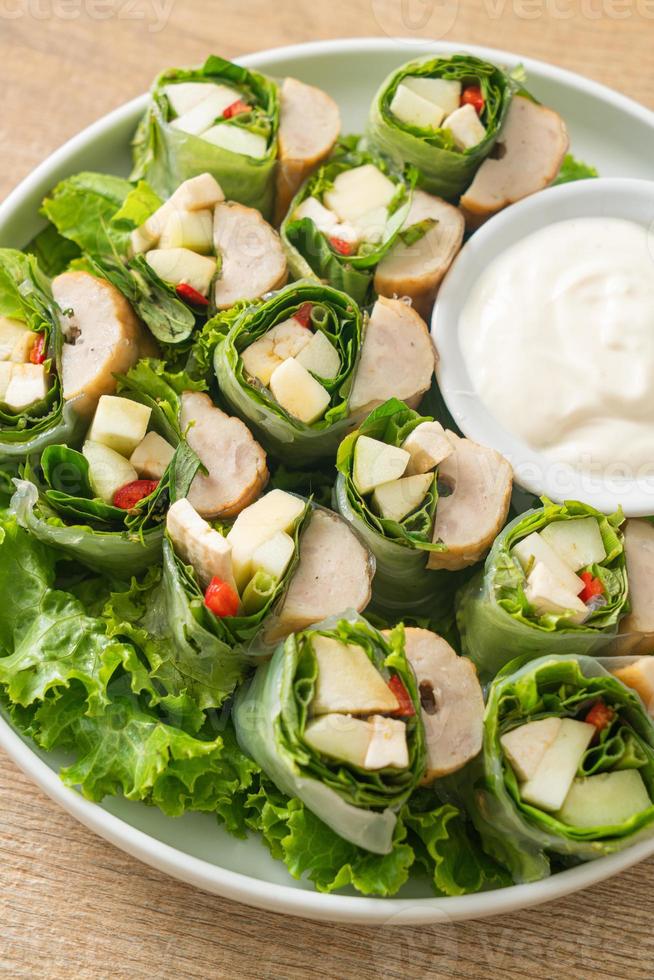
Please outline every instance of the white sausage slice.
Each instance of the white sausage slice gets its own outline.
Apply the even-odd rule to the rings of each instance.
[[[654,527],[648,520],[631,518],[626,522],[624,542],[631,612],[620,621],[619,634],[631,634],[626,641],[626,645],[620,644],[621,651],[632,653],[650,653],[654,651],[654,591],[652,587],[652,580],[654,573]]]
[[[405,649],[408,660],[415,674],[419,689],[422,708],[421,713],[425,731],[427,751],[427,767],[422,782],[426,784],[460,769],[478,754],[482,747],[484,704],[482,691],[474,664],[466,658],[458,656],[452,647],[441,637],[427,629],[405,628]],[[390,631],[383,631],[386,638]]]
[[[268,479],[266,455],[243,422],[226,414],[215,406],[207,394],[189,391],[183,393],[180,423],[188,443],[206,468],[208,473],[197,472],[187,496],[189,501],[201,517],[209,519],[235,517],[259,496]]]
[[[468,226],[476,228],[487,218],[507,206],[548,186],[557,176],[569,144],[565,123],[556,112],[520,96],[515,96],[510,106],[502,129],[491,155],[480,166],[472,182],[460,200]]]
[[[375,269],[374,288],[379,295],[390,297],[411,297],[413,308],[425,319],[429,317],[439,285],[461,247],[465,226],[463,215],[459,209],[441,199],[417,188],[414,193],[404,228],[409,229],[412,225],[431,218],[437,222],[415,244],[407,245],[399,239]]]
[[[257,299],[267,292],[278,288],[286,283],[288,276],[287,263],[279,235],[263,218],[257,210],[234,202],[221,202],[214,209],[214,242],[217,255],[221,263],[215,285],[214,303],[218,309],[227,309],[240,300]]]
[[[112,284],[85,271],[69,271],[57,276],[52,283],[53,295],[62,312],[61,321],[64,338],[62,353],[62,377],[64,399],[74,401],[74,408],[81,417],[91,418],[101,395],[115,393],[116,387],[115,374],[126,373],[141,357],[152,353],[155,348],[150,335],[141,324],[126,299]]]
[[[365,330],[361,353],[350,397],[349,406],[351,414],[364,415],[391,397],[402,399],[411,407],[416,407],[424,393],[429,389],[435,365],[435,353],[426,323],[410,306],[400,300],[378,297]]]
[[[445,484],[452,492],[447,496],[439,496],[432,538],[433,542],[442,541],[449,550],[442,552],[430,552],[427,567],[437,569],[459,570],[482,559],[506,521],[512,490],[512,469],[507,460],[496,451],[448,431],[447,436],[454,448],[454,452],[438,466],[438,484]]]
[[[279,225],[287,213],[292,200],[303,181],[330,153],[339,135],[341,122],[338,105],[323,90],[303,83],[288,76],[283,82],[280,92],[280,118],[278,144],[279,154],[276,195],[276,220]]]

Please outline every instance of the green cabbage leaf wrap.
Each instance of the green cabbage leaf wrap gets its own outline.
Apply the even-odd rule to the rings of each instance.
[[[185,180],[205,172],[212,174],[220,184],[227,198],[255,208],[269,221],[273,216],[279,116],[279,95],[277,85],[265,76],[232,63],[212,54],[201,67],[194,69],[169,69],[159,75],[152,86],[150,103],[134,137],[132,180],[146,180],[162,197],[168,197]],[[228,123],[240,126],[265,138],[267,145],[265,157],[256,158],[233,152],[171,126],[174,112],[165,93],[166,86],[182,82],[224,84],[238,91],[241,99],[251,107],[249,111],[232,117]]]
[[[654,725],[637,694],[614,677],[593,657],[564,655],[543,656],[535,660],[521,656],[504,667],[489,687],[485,714],[483,751],[478,758],[446,781],[456,788],[453,796],[463,799],[487,852],[510,870],[515,882],[533,881],[549,875],[554,860],[555,868],[592,860],[621,850],[642,839],[654,835],[654,804],[617,826],[578,827],[561,821],[557,816],[521,800],[517,778],[505,756],[499,739],[507,732],[526,723],[550,716],[582,720],[592,705],[600,701],[613,711],[612,722],[598,734],[584,754],[577,773],[579,777],[636,768],[640,773],[651,800],[654,796]]]
[[[398,812],[421,780],[425,764],[425,744],[416,680],[405,656],[403,627],[395,628],[387,641],[363,619],[354,616],[332,621],[290,636],[276,650],[271,660],[258,667],[250,684],[240,689],[236,698],[233,715],[237,736],[242,749],[256,761],[280,791],[289,796],[296,797],[342,838],[375,854],[391,853]],[[397,673],[410,695],[417,713],[407,719],[408,769],[387,768],[372,772],[350,764],[345,765],[329,759],[311,748],[303,738],[317,679],[317,662],[311,638],[318,634],[361,646],[385,679]]]
[[[480,164],[490,153],[504,120],[517,84],[505,70],[472,55],[458,54],[452,56],[422,59],[409,62],[391,72],[381,85],[372,101],[366,132],[367,141],[370,146],[393,161],[398,167],[409,163],[419,171],[418,184],[428,192],[450,200],[456,200],[471,182]],[[485,104],[480,118],[487,134],[476,146],[462,151],[456,148],[450,131],[442,128],[428,130],[402,122],[391,113],[390,104],[400,83],[409,75],[459,81],[464,85],[473,84],[480,86]]]
[[[288,466],[297,467],[334,455],[340,441],[351,426],[348,410],[348,398],[362,341],[363,319],[361,311],[345,293],[322,284],[302,281],[287,285],[266,299],[218,315],[208,322],[194,349],[195,364],[205,365],[213,350],[213,364],[220,394],[234,413],[247,423],[265,449],[283,459]],[[313,304],[313,329],[323,331],[340,354],[341,366],[338,376],[332,380],[320,380],[330,394],[331,401],[322,419],[309,426],[288,414],[260,382],[247,377],[240,353],[274,326],[291,317],[306,301]]]
[[[21,321],[31,330],[44,336],[45,366],[50,373],[46,395],[23,410],[15,410],[0,401],[0,458],[4,463],[24,458],[29,454],[36,454],[52,443],[76,440],[80,433],[81,422],[74,409],[74,403],[64,402],[61,369],[62,336],[58,308],[53,298],[48,281],[39,268],[34,257],[12,249],[0,249],[0,316]]]
[[[287,256],[289,267],[294,278],[312,278],[326,283],[348,294],[361,306],[374,301],[373,281],[375,268],[393,245],[401,231],[410,206],[412,189],[416,176],[413,172],[407,175],[401,170],[395,170],[382,158],[374,154],[344,145],[304,183],[291,203],[288,213],[281,226],[280,232]],[[336,177],[341,173],[370,163],[380,170],[395,184],[396,192],[388,207],[389,217],[380,243],[364,243],[355,254],[344,256],[331,246],[328,237],[318,229],[310,218],[295,219],[293,214],[304,200],[313,196],[322,202],[322,194],[331,188]]]
[[[627,577],[623,538],[620,527],[624,520],[621,510],[608,516],[583,503],[571,501],[558,505],[545,500],[543,507],[523,513],[507,525],[494,542],[483,569],[462,588],[457,598],[457,623],[460,633],[463,652],[472,659],[483,677],[490,678],[519,651],[535,657],[548,652],[559,654],[597,654],[611,645],[617,632],[620,619],[629,610]],[[591,517],[597,518],[606,553],[605,560],[587,569],[604,585],[604,603],[591,611],[581,625],[572,624],[565,616],[551,613],[539,616],[531,608],[525,596],[525,575],[517,559],[511,555],[511,549],[517,542],[531,533],[540,531],[554,521]]]

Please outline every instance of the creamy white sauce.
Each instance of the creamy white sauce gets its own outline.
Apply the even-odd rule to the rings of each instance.
[[[635,476],[654,461],[654,233],[633,222],[610,218],[584,218],[555,223],[523,239],[489,264],[466,301],[459,322],[461,348],[474,389],[487,408],[506,429],[546,455],[586,472],[622,465],[625,476]]]

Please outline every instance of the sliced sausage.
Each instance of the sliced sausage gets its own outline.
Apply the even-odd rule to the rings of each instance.
[[[484,705],[483,694],[474,664],[466,658],[460,657],[444,639],[431,631],[419,628],[405,628],[406,656],[414,672],[419,688],[427,751],[427,768],[422,781],[426,784],[460,769],[478,754],[482,746]],[[387,638],[390,631],[383,631]]]
[[[208,395],[196,392],[183,392],[180,423],[188,443],[197,455],[208,472],[197,472],[187,496],[190,503],[201,516],[209,519],[235,517],[259,496],[269,477],[265,453],[252,436],[248,428],[238,419],[227,415],[215,406]]]
[[[509,205],[548,186],[558,174],[569,144],[568,136],[564,121],[555,111],[521,96],[515,96],[509,108],[505,122],[491,155],[484,161],[460,201],[468,225],[474,229],[490,216]]]
[[[341,122],[338,105],[323,90],[303,83],[296,79],[287,77],[283,82],[280,92],[280,117],[278,142],[279,158],[276,193],[276,221],[279,225],[287,213],[292,199],[305,179],[330,153],[339,135]]]
[[[156,351],[150,335],[137,318],[128,302],[113,285],[84,271],[70,271],[57,276],[52,283],[53,295],[62,312],[60,319],[64,341],[62,349],[62,378],[64,399],[73,401],[76,412],[84,418],[91,418],[101,395],[115,393],[117,380],[113,375],[127,372],[140,358]]]
[[[465,226],[463,215],[459,209],[441,199],[421,190],[415,190],[404,229],[430,218],[436,222],[418,241],[409,246],[399,239],[377,267],[374,279],[374,288],[378,294],[389,297],[411,297],[413,308],[425,319],[429,317],[439,285],[461,247]]]
[[[627,574],[631,612],[620,621],[619,634],[630,634],[626,639],[626,643],[620,643],[621,652],[638,653],[648,653],[654,651],[654,592],[652,588],[652,582],[654,574],[654,527],[648,520],[631,518],[626,522],[624,539]]]
[[[265,642],[273,643],[296,631],[303,629],[331,615],[336,615],[348,609],[362,610],[369,604],[374,566],[368,551],[341,517],[327,510],[315,509],[300,541],[300,557],[280,611],[266,627]]]
[[[215,285],[215,304],[218,309],[227,309],[240,300],[256,299],[268,292],[284,285],[288,277],[286,260],[280,237],[256,209],[233,202],[221,202],[214,209],[214,245],[221,262]]]
[[[448,432],[454,451],[438,468],[439,492],[443,487],[451,492],[439,496],[432,538],[434,542],[442,541],[448,548],[443,552],[430,552],[427,567],[435,569],[459,570],[481,560],[504,525],[509,510],[512,487],[512,469],[507,460],[494,450]]]
[[[391,397],[404,400],[409,407],[416,407],[424,393],[429,389],[435,365],[435,353],[426,323],[410,306],[400,300],[381,297],[376,301],[365,330],[361,353],[350,397],[349,406],[351,414],[364,415]]]

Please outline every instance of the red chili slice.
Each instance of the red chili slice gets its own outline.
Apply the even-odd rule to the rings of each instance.
[[[186,302],[199,306],[208,307],[209,303],[208,299],[188,284],[183,283],[176,286],[176,292],[179,297]]]
[[[578,596],[584,603],[588,603],[593,597],[604,594],[604,588],[600,579],[593,576],[591,572],[586,571],[581,573],[580,577],[584,583],[584,588]]]
[[[484,108],[485,102],[480,86],[467,86],[462,92],[460,99],[460,106],[471,104],[479,116]]]
[[[218,577],[214,576],[206,589],[204,601],[207,608],[217,616],[221,618],[233,616],[237,615],[239,604],[239,599],[238,595],[232,586]]]
[[[136,480],[127,484],[115,491],[113,498],[113,505],[125,510],[130,510],[143,499],[153,493],[157,486],[159,481],[155,480]]]
[[[392,714],[402,717],[410,717],[415,715],[415,709],[410,696],[404,684],[399,675],[394,674],[388,682],[388,686],[397,699],[399,706]]]
[[[594,726],[599,733],[609,725],[615,716],[614,710],[605,704],[603,701],[599,700],[589,710],[584,719],[585,722]]]
[[[227,107],[223,112],[223,117],[227,119],[231,118],[236,115],[245,113],[250,111],[250,106],[242,100],[238,99]]]
[[[311,320],[311,313],[314,305],[310,302],[304,302],[296,312],[293,317],[302,327],[308,328]]]
[[[342,255],[347,256],[351,255],[354,250],[353,244],[337,237],[330,237],[329,240],[330,244],[335,251]]]
[[[46,339],[44,333],[38,334],[30,353],[30,362],[34,364],[43,364],[46,359]]]

